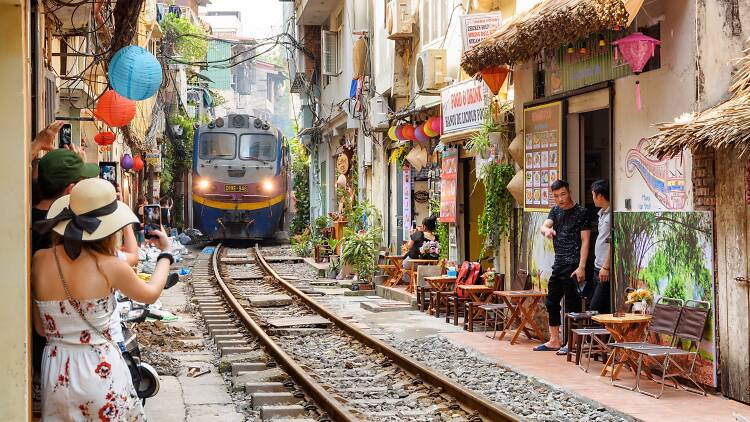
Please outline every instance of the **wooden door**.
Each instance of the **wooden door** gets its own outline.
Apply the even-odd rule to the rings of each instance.
[[[735,277],[750,277],[750,212],[745,200],[745,165],[743,160],[738,160],[734,151],[722,152],[716,151],[716,214],[715,218],[717,273],[717,313],[720,339],[719,344],[721,386],[724,396],[750,404],[750,284],[736,282]]]

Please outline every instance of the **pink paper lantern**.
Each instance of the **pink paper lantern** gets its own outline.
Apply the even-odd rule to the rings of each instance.
[[[433,138],[439,135],[438,134],[438,133],[432,130],[429,123],[429,119],[428,121],[424,123],[421,127],[424,132],[428,137]]]
[[[637,75],[640,74],[650,58],[654,56],[656,46],[661,44],[661,41],[638,32],[632,34],[611,43],[616,46],[615,51],[615,60],[618,60],[618,52],[628,64],[632,72]],[[636,104],[639,111],[641,108],[640,84],[636,79]]]
[[[404,140],[405,138],[403,132],[404,125],[397,125],[397,126],[394,133],[395,133],[396,138],[399,140]]]

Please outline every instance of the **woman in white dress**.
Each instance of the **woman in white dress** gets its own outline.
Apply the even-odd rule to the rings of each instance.
[[[116,306],[113,291],[117,290],[137,301],[151,304],[158,298],[166,282],[172,258],[168,252],[160,255],[150,283],[144,283],[125,262],[116,257],[115,233],[127,225],[139,221],[127,205],[117,200],[113,185],[101,179],[87,179],[78,183],[69,194],[52,203],[46,220],[35,224],[35,230],[56,232],[52,248],[38,251],[32,259],[32,292],[36,305],[33,309],[36,331],[47,338],[42,364],[42,421],[140,421],[144,418],[142,405],[136,394],[129,371],[117,345],[113,343],[109,323]],[[163,232],[155,231],[157,247],[164,251],[169,251],[169,241]]]

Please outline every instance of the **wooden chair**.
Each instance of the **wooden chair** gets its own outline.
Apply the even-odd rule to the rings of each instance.
[[[409,283],[407,287],[406,291],[413,294],[416,290],[417,282],[417,278],[416,274],[419,266],[424,265],[437,265],[439,260],[421,259],[410,259],[408,262],[409,267],[407,273],[409,276]]]
[[[425,277],[439,276],[443,274],[444,270],[440,265],[420,265],[417,269],[416,277],[417,281],[415,290],[417,298],[417,306],[420,311],[424,311],[428,309],[430,300],[430,293],[432,289],[425,281]]]

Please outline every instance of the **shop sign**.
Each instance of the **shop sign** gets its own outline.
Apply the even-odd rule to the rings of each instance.
[[[402,227],[405,240],[410,238],[411,223],[412,217],[411,201],[412,179],[411,165],[406,164],[402,167],[403,193],[402,198],[403,220]]]
[[[145,159],[146,163],[153,167],[155,172],[161,172],[161,155],[160,151],[154,151],[145,153]]]
[[[483,40],[491,35],[500,28],[502,21],[500,12],[495,12],[491,13],[486,13],[465,15],[461,17],[463,45],[465,51],[469,50]]]
[[[528,211],[544,211],[550,209],[554,204],[551,193],[550,185],[561,177],[562,164],[561,155],[562,104],[560,101],[524,109],[525,172],[524,209]]]
[[[442,152],[441,184],[440,207],[440,216],[439,221],[447,223],[456,223],[457,197],[457,183],[458,161],[458,150],[455,148],[447,148]]]
[[[430,196],[428,191],[421,190],[414,193],[414,198],[415,202],[422,204],[426,204],[429,200],[429,196]]]
[[[475,129],[477,130],[481,128],[484,118],[484,113],[487,106],[485,98],[490,95],[488,86],[479,80],[471,79],[466,81],[454,84],[441,90],[442,114],[444,134],[448,134]]]

